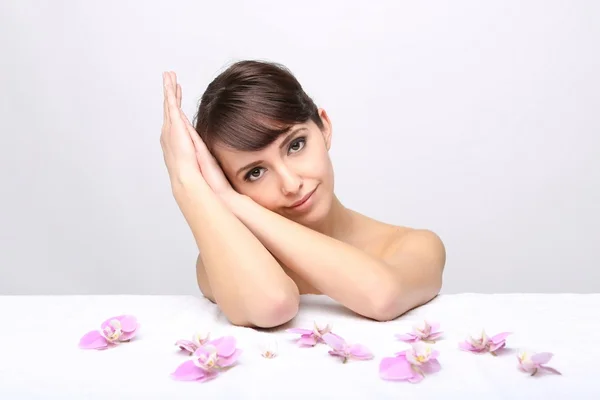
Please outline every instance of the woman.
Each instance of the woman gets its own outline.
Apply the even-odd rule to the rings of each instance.
[[[173,72],[163,73],[165,100],[161,144],[175,199],[192,231],[200,252],[197,261],[197,282],[204,296],[216,303],[233,324],[254,327],[273,327],[286,323],[297,314],[300,294],[325,294],[357,313],[378,321],[391,320],[435,297],[441,288],[445,256],[444,244],[432,231],[391,225],[374,220],[344,207],[334,193],[334,174],[328,152],[332,141],[332,124],[324,109],[316,107],[295,78],[285,67],[272,63],[253,61],[243,61],[234,64],[213,80],[202,97],[194,128],[181,110],[181,89]]]

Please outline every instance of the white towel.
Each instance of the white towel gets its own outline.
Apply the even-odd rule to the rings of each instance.
[[[203,298],[185,296],[0,296],[0,399],[58,398],[63,399],[217,399],[221,398],[236,399],[399,399],[465,399],[600,398],[599,371],[600,294],[507,294],[499,295],[463,294],[442,296],[394,321],[382,323],[368,320],[352,313],[324,296],[303,296],[299,315],[286,326],[266,331],[231,326],[215,305]],[[424,319],[440,322],[445,335],[433,346],[440,351],[441,371],[427,376],[421,383],[391,382],[380,379],[378,369],[380,360],[410,346],[395,339],[395,334],[409,332],[413,324]],[[177,382],[169,376],[187,357],[179,352],[174,344],[177,339],[189,339],[197,331],[209,331],[213,338],[224,335],[234,335],[243,353],[236,366],[208,382]],[[370,348],[376,357],[368,362],[351,360],[344,364],[328,354],[328,347],[322,343],[312,348],[299,348],[293,340],[298,336],[284,332],[289,327],[311,328],[315,321],[321,324],[332,324],[333,331],[351,343],[361,343]],[[132,341],[104,351],[78,349],[78,341],[84,333],[99,328],[99,324],[107,318],[125,313],[135,315],[141,324],[138,336]],[[491,335],[505,331],[513,332],[507,339],[508,353],[497,357],[486,354],[479,355],[460,351],[457,344],[470,334],[482,329]],[[532,377],[517,370],[516,351],[521,348],[555,353],[549,365],[563,372],[562,376],[548,375]],[[275,359],[262,358],[260,344],[273,339],[277,340],[279,353]]]

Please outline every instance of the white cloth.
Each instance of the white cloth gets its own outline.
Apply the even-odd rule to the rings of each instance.
[[[268,332],[231,326],[217,307],[205,299],[187,296],[0,296],[0,399],[233,399],[480,399],[600,399],[600,333],[600,294],[462,294],[444,295],[394,321],[379,323],[355,316],[325,296],[303,296],[300,313],[289,325]],[[409,332],[413,324],[425,318],[440,322],[445,336],[433,346],[440,351],[441,371],[428,376],[419,384],[383,381],[378,376],[379,360],[409,347],[395,339],[394,334]],[[174,381],[169,374],[188,357],[178,352],[174,344],[177,339],[189,339],[197,331],[210,331],[213,338],[223,335],[235,336],[243,352],[238,364],[212,381],[203,383]],[[376,356],[372,361],[350,361],[345,364],[328,355],[328,347],[322,344],[312,348],[299,348],[294,342],[295,335],[284,332],[289,327],[312,327],[313,321],[332,324],[334,332],[353,342],[367,345]],[[78,349],[79,338],[87,332],[98,328],[103,319],[121,314],[135,314],[141,325],[138,336],[132,341],[104,351]],[[469,333],[476,333],[483,328],[491,335],[505,331],[514,332],[507,340],[508,353],[494,358],[489,354],[478,355],[460,351],[457,346]],[[564,376],[548,375],[532,377],[517,370],[516,351],[521,348],[555,353],[549,365],[562,372]],[[279,357],[268,359],[261,357],[259,345],[269,338],[277,338]]]

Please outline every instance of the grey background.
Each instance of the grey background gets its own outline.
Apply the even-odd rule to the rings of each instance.
[[[435,230],[446,243],[448,257],[443,292],[599,292],[598,252],[600,213],[600,2],[591,1],[378,1],[369,6],[364,2],[196,1],[144,2],[126,1],[0,1],[0,138],[0,294],[54,294],[89,293],[198,294],[194,274],[195,242],[172,197],[159,143],[162,114],[162,70],[175,69],[183,86],[183,107],[190,118],[207,83],[231,62],[249,57],[280,62],[290,67],[317,103],[328,111],[334,126],[332,153],[339,197],[349,207],[387,222]]]

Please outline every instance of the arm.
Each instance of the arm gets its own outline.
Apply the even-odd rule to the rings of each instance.
[[[201,251],[197,273],[199,284],[203,293],[217,303],[231,322],[238,325],[269,327],[279,325],[293,318],[297,311],[299,294],[296,285],[284,272],[277,261],[249,230],[239,221],[223,203],[223,199],[235,193],[213,159],[208,157],[199,160],[198,155],[201,151],[208,152],[195,131],[181,110],[181,88],[176,82],[175,73],[165,73],[163,77],[165,90],[163,127],[161,133],[161,145],[175,199],[191,229],[198,247]]]
[[[303,277],[317,289],[361,315],[378,320],[388,320],[393,319],[409,310],[430,300],[437,295],[441,286],[442,271],[445,261],[445,251],[442,243],[436,235],[428,231],[414,231],[393,242],[383,259],[375,258],[352,246],[300,225],[264,208],[245,196],[237,195],[227,205],[233,212],[267,248],[277,259]]]
[[[297,286],[284,272],[277,261],[258,240],[224,205],[205,182],[200,181],[186,187],[178,187],[174,193],[180,208],[193,234],[200,252],[196,266],[199,286],[205,296],[218,304],[230,321],[237,325],[271,327],[283,324],[293,318],[298,310],[299,295]]]

